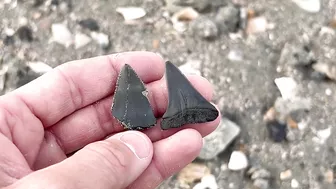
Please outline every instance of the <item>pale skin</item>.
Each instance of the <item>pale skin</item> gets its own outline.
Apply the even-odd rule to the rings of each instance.
[[[64,63],[37,79],[18,89],[0,97],[0,188],[7,189],[40,189],[44,188],[59,189],[63,188],[72,189],[110,189],[129,188],[154,189],[166,179],[176,173],[197,157],[202,147],[202,138],[214,131],[220,121],[220,116],[214,121],[208,123],[182,126],[182,128],[163,131],[159,128],[160,118],[164,113],[168,103],[166,83],[164,75],[164,60],[159,56],[150,52],[127,52]],[[156,126],[146,131],[125,131],[121,125],[110,113],[114,90],[119,71],[125,63],[130,64],[146,85],[149,92],[148,96],[158,122]],[[211,84],[204,78],[199,76],[187,76],[192,84],[206,99],[211,100],[213,91]]]

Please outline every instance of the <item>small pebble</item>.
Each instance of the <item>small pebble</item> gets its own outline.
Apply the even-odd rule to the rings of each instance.
[[[227,56],[229,60],[233,61],[238,62],[243,60],[243,55],[241,51],[235,50],[231,50],[228,54],[228,56]]]
[[[239,10],[238,8],[230,4],[228,6],[222,7],[218,10],[215,20],[217,25],[218,25],[219,29],[222,33],[231,33],[236,32],[236,31],[238,28],[239,18],[240,20]]]
[[[325,181],[328,183],[333,183],[334,178],[334,174],[332,170],[328,170],[325,174],[324,177],[325,177]]]
[[[286,180],[292,177],[292,171],[291,170],[287,170],[280,173],[280,179],[282,180]]]
[[[58,6],[60,2],[58,1],[60,0],[51,0],[51,3],[49,4],[53,5]]]
[[[10,45],[14,43],[14,36],[15,32],[14,30],[10,28],[6,28],[5,31],[5,35],[6,35],[3,41],[4,44],[6,45]]]
[[[329,88],[328,87],[325,91],[325,93],[328,97],[329,96],[332,94],[332,90]]]
[[[64,1],[59,4],[59,9],[62,11],[60,12],[66,13],[70,12],[72,8],[72,6],[71,1]]]
[[[218,29],[215,23],[210,19],[202,16],[193,21],[191,25],[193,32],[200,37],[206,39],[212,39],[218,36]]]
[[[330,137],[331,133],[331,127],[328,127],[328,128],[320,130],[319,129],[316,133],[317,137],[314,137],[313,140],[318,143],[323,144],[324,144],[329,137]]]
[[[184,7],[177,5],[178,1],[174,0],[165,0],[165,5],[166,5],[165,7],[169,13],[174,13],[184,8]]]
[[[306,129],[307,127],[307,121],[302,121],[298,123],[298,129],[302,131]]]
[[[287,140],[292,142],[296,140],[298,136],[297,137],[297,133],[293,133],[295,132],[292,130],[288,130],[286,137]]]
[[[179,32],[184,32],[186,29],[187,31],[187,23],[192,21],[199,17],[199,13],[194,9],[191,7],[186,7],[188,8],[184,8],[173,14],[171,20],[173,24],[174,29]]]
[[[287,125],[276,120],[268,122],[267,123],[267,127],[269,134],[270,138],[275,142],[281,142],[286,139],[287,134],[288,130]]]
[[[31,42],[33,39],[33,33],[30,27],[26,26],[21,26],[16,32],[16,33],[20,39],[20,40],[25,41]]]
[[[278,120],[284,123],[287,123],[287,121],[286,117],[289,116],[290,113],[297,111],[306,110],[310,110],[312,107],[312,100],[309,98],[303,98],[295,96],[293,96],[294,98],[289,99],[277,98],[274,104],[274,107],[278,114]],[[283,118],[279,119],[281,116]]]
[[[91,18],[86,18],[88,19],[84,19],[78,22],[79,25],[84,28],[88,29],[92,31],[98,31],[100,28],[96,20],[95,20]]]
[[[15,32],[14,30],[10,28],[6,28],[5,30],[5,34],[8,36],[12,36],[16,33]]]
[[[26,26],[28,23],[28,19],[25,17],[20,17],[18,23],[20,26]]]
[[[268,24],[268,23],[265,17],[254,17],[256,18],[249,19],[247,25],[246,31],[249,35],[250,34],[265,32],[267,30]]]
[[[251,178],[252,180],[261,179],[267,179],[271,178],[271,174],[268,170],[264,169],[261,169],[254,171],[252,175],[251,174]]]
[[[226,164],[222,164],[220,168],[221,171],[226,171],[228,168]]]
[[[259,167],[255,166],[251,166],[246,173],[249,177],[251,177],[253,173],[259,170]]]
[[[37,20],[37,19],[41,18],[42,14],[41,12],[35,12],[34,14],[33,12],[33,17],[32,15],[33,19]]]
[[[195,163],[191,163],[181,170],[177,176],[177,181],[178,179],[179,183],[186,185],[189,185],[195,182],[200,180],[206,175],[210,174],[211,171],[210,170],[206,165],[202,164]]]
[[[235,186],[235,184],[233,183],[229,183],[229,185],[228,185],[230,189],[234,188]]]
[[[173,3],[178,6],[183,6],[187,7],[188,6],[192,7],[198,11],[203,11],[209,7],[211,2],[212,1],[206,0],[186,0],[188,1],[184,0],[172,0],[174,1]]]
[[[296,179],[292,179],[291,182],[291,187],[294,188],[298,188],[299,187],[299,183]]]
[[[185,74],[197,75],[201,75],[200,68],[201,70],[201,61],[197,60],[190,60],[188,61],[184,64],[178,67],[180,70],[181,71]]]
[[[40,6],[46,1],[44,0],[34,0],[33,6],[36,7]]]
[[[333,79],[331,80],[336,80],[336,66],[332,64],[324,63],[319,63],[321,62],[314,64],[313,64],[312,68],[316,71],[324,75],[328,78]]]
[[[8,46],[9,45],[14,44],[15,41],[13,36],[5,36],[4,41],[3,39],[3,44]]]
[[[255,181],[254,179],[253,185],[258,189],[269,189],[269,181],[264,179],[256,179]]]
[[[246,156],[243,152],[239,151],[236,151],[232,152],[228,165],[228,168],[233,171],[237,171],[242,170],[246,168],[247,168],[248,164],[248,160]]]
[[[293,55],[294,59],[295,57],[296,62],[294,62],[295,65],[306,66],[312,65],[312,64],[316,62],[316,57],[314,53],[311,49],[311,47],[304,45],[306,46],[300,47],[296,47],[294,52]]]
[[[239,17],[240,15],[239,27],[240,29],[245,30],[247,26],[249,15],[249,10],[245,7],[241,7],[240,10]]]

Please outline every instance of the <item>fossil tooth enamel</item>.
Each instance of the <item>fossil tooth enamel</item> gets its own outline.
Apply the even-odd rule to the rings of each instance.
[[[216,119],[219,115],[218,110],[197,91],[192,85],[189,81],[177,67],[168,60],[166,63],[166,77],[168,89],[168,105],[167,109],[162,118],[161,125],[161,129],[166,130],[172,128],[177,128],[187,124],[203,123],[212,121]]]
[[[112,105],[111,110],[112,115],[118,120],[119,120],[126,129],[133,130],[140,130],[152,127],[156,124],[156,119],[154,115],[149,101],[147,97],[147,91],[143,83],[135,72],[129,64],[125,64],[121,70],[117,80],[117,84]]]

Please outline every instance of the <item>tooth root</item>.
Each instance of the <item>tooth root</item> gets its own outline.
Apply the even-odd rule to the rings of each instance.
[[[140,130],[154,126],[156,123],[156,119],[154,115],[148,99],[146,95],[147,93],[146,89],[143,83],[135,72],[130,65],[126,64],[124,65],[118,77],[117,84],[111,109],[112,115],[119,121],[120,121],[125,128],[131,130]]]
[[[218,110],[199,93],[192,85],[189,81],[176,66],[171,63],[172,62],[166,61],[166,77],[168,89],[168,97],[169,95],[168,105],[167,109],[162,118],[161,125],[161,129],[166,130],[172,128],[177,128],[187,124],[203,123],[212,121],[216,119],[219,114]]]

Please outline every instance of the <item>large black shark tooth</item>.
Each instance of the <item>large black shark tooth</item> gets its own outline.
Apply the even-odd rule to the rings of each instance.
[[[178,68],[169,61],[166,61],[166,77],[168,89],[168,105],[167,109],[162,118],[161,125],[161,129],[166,130],[172,128],[177,128],[187,124],[203,123],[212,121],[216,119],[219,115],[218,110],[199,93],[192,85],[189,81]]]
[[[147,97],[147,91],[143,83],[135,72],[130,65],[126,64],[125,65],[120,72],[118,79],[111,110],[113,116],[122,123],[125,128],[131,130],[141,130],[147,128],[153,127],[156,123],[156,119],[154,115],[149,101]]]

